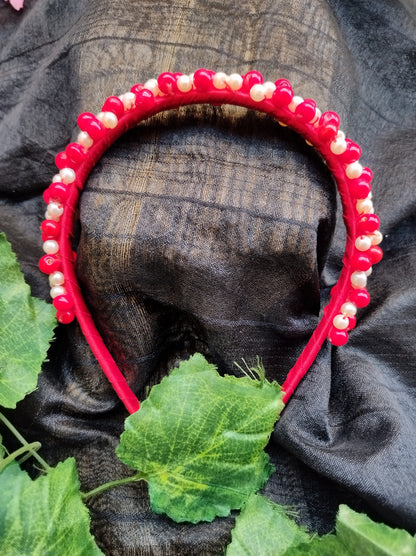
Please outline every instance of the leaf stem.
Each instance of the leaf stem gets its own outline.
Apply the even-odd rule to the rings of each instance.
[[[50,472],[51,468],[42,457],[38,454],[36,450],[40,448],[33,449],[33,445],[40,444],[36,442],[29,444],[23,436],[19,432],[14,426],[5,416],[1,411],[0,413],[0,419],[13,435],[21,442],[22,446],[26,448],[22,453],[26,451],[32,455],[38,462],[41,465],[45,472]]]
[[[21,447],[10,454],[5,458],[0,461],[0,474],[6,467],[6,466],[16,459],[21,455],[26,453],[30,453],[30,455],[34,455],[32,454],[41,447],[41,442],[32,442]]]
[[[103,484],[90,491],[85,493],[81,493],[81,497],[85,500],[90,498],[105,491],[118,486],[145,479],[144,475],[140,473],[129,477],[121,479],[114,480]]]

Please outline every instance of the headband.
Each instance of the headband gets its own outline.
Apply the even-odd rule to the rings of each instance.
[[[368,305],[370,298],[366,288],[367,280],[373,265],[382,259],[382,251],[378,245],[383,238],[379,230],[379,219],[374,213],[370,183],[372,178],[372,171],[360,164],[361,149],[339,129],[340,117],[334,112],[321,112],[313,100],[295,96],[290,83],[285,79],[264,82],[261,74],[255,70],[243,75],[199,69],[193,75],[165,72],[143,84],[134,85],[128,93],[107,98],[99,114],[83,113],[76,120],[81,130],[76,141],[70,144],[54,158],[59,171],[43,195],[47,208],[44,220],[41,225],[44,255],[39,262],[40,271],[49,274],[50,292],[59,322],[66,324],[76,318],[86,339],[105,374],[128,411],[132,413],[139,409],[140,404],[104,343],[83,298],[75,271],[76,254],[71,249],[76,208],[87,177],[104,152],[124,133],[142,121],[163,110],[177,108],[183,105],[210,103],[214,105],[231,104],[261,111],[275,118],[280,125],[289,127],[298,133],[319,152],[334,177],[341,200],[347,236],[342,269],[321,319],[299,358],[289,372],[282,386],[286,403],[313,362],[326,338],[335,346],[344,345],[348,339],[348,332],[355,326],[357,309]]]

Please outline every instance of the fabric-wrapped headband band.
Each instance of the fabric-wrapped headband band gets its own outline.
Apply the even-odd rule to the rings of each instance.
[[[83,332],[100,365],[122,402],[130,413],[137,411],[140,405],[103,341],[83,298],[75,272],[76,255],[71,248],[76,208],[87,177],[104,152],[125,132],[156,113],[184,105],[210,103],[215,105],[232,104],[267,113],[284,126],[288,126],[299,134],[319,152],[334,177],[341,199],[347,236],[342,270],[336,285],[332,288],[330,300],[324,309],[323,316],[297,361],[289,372],[282,386],[285,404],[313,362],[326,338],[334,345],[341,346],[348,341],[348,333],[355,325],[357,308],[365,307],[371,301],[365,286],[373,264],[381,260],[379,220],[374,213],[370,183],[372,178],[372,171],[360,164],[361,149],[339,129],[340,117],[334,112],[321,112],[314,101],[295,96],[290,83],[285,79],[264,82],[261,74],[255,70],[243,75],[200,69],[191,75],[166,72],[142,84],[134,85],[128,93],[107,98],[99,114],[83,113],[77,119],[81,131],[75,142],[68,145],[55,159],[59,172],[44,193],[47,209],[41,226],[44,254],[39,263],[40,270],[49,275],[51,294],[59,323],[70,323],[76,317]]]

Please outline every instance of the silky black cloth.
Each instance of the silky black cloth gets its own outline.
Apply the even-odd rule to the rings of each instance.
[[[372,168],[376,210],[382,221],[384,258],[370,277],[371,306],[359,312],[357,325],[345,347],[335,349],[326,343],[277,424],[268,449],[276,470],[264,490],[271,499],[297,509],[299,521],[320,534],[332,529],[338,504],[344,502],[394,526],[416,531],[416,357],[414,343],[416,328],[415,104],[416,96],[415,13],[410,2],[292,0],[273,2],[160,1],[112,2],[105,0],[27,0],[23,11],[16,14],[8,4],[0,4],[0,229],[7,233],[34,294],[49,300],[47,280],[36,267],[42,253],[39,227],[45,208],[41,195],[55,172],[53,156],[77,135],[76,118],[81,111],[99,112],[105,98],[166,71],[189,73],[202,66],[228,72],[261,71],[266,79],[289,78],[297,94],[314,99],[321,109],[338,111],[344,132],[363,147],[362,162]],[[269,377],[282,382],[318,322],[319,314],[340,271],[345,235],[334,183],[322,161],[299,136],[263,115],[231,106],[199,106],[159,114],[123,136],[105,155],[89,177],[81,199],[77,243],[77,271],[84,295],[107,345],[139,398],[181,360],[199,350],[223,372],[236,373],[235,360],[261,357]],[[19,413],[9,415],[30,439],[42,440],[44,457],[53,464],[72,454],[76,457],[84,491],[130,472],[114,455],[126,413],[100,370],[76,323],[59,329],[36,391],[19,405]],[[101,548],[107,555],[152,554],[220,554],[229,540],[234,517],[196,525],[178,524],[151,512],[145,484],[117,488],[91,500],[92,529]]]

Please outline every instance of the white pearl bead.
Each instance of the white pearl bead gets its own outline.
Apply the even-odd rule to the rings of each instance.
[[[76,176],[75,171],[71,168],[62,168],[59,173],[61,178],[61,181],[65,184],[69,184],[74,182],[76,178]]]
[[[125,110],[129,110],[133,108],[134,108],[135,104],[136,97],[134,93],[131,92],[127,92],[119,97],[122,102],[125,109]]]
[[[371,214],[374,212],[374,208],[373,204],[371,200],[367,198],[368,199],[362,199],[357,201],[356,206],[357,212],[360,214]]]
[[[344,330],[349,326],[349,322],[348,317],[342,314],[339,314],[334,317],[333,322],[334,327],[340,330]]]
[[[357,238],[355,242],[355,247],[360,251],[367,251],[371,246],[371,241],[370,237],[363,235]]]
[[[103,126],[106,128],[113,129],[117,126],[118,122],[118,119],[116,115],[112,112],[101,112],[97,115],[97,119],[102,122]]]
[[[223,72],[218,72],[214,74],[213,79],[213,84],[215,88],[220,89],[225,89],[227,85],[227,81],[228,75]]]
[[[56,254],[59,250],[59,245],[57,241],[55,240],[46,240],[43,244],[43,251],[47,254]]]
[[[62,182],[61,181],[61,176],[59,174],[55,174],[52,179],[52,183]]]
[[[297,106],[302,103],[304,99],[302,97],[298,96],[294,96],[292,99],[292,100],[288,106],[288,108],[291,110],[289,111],[295,112]]]
[[[256,102],[261,102],[265,97],[265,92],[266,92],[264,87],[263,84],[256,84],[251,87],[251,88],[249,93],[252,100]]]
[[[320,125],[319,124],[320,119],[322,114],[320,109],[316,107],[315,116],[311,123],[312,123],[316,126]]]
[[[152,78],[152,79],[147,80],[144,85],[144,88],[150,90],[154,95],[155,96],[161,95],[161,92],[158,86],[158,83],[156,79]],[[121,99],[124,105],[124,100],[120,97],[120,101]]]
[[[383,238],[383,236],[381,232],[377,230],[370,235],[372,245],[378,245],[382,242]]]
[[[46,219],[50,219],[58,221],[61,215],[63,214],[64,210],[63,206],[61,204],[54,202],[52,202],[48,204],[46,213],[45,215]]]
[[[234,73],[230,75],[229,74],[227,81],[228,84],[231,90],[236,91],[240,89],[241,89],[243,82],[243,78],[240,74]]]
[[[62,295],[66,294],[66,289],[62,286],[55,286],[51,288],[50,293],[51,298],[54,298],[58,296],[58,295]]]
[[[336,139],[345,139],[345,134],[342,130],[338,130],[336,137]]]
[[[355,316],[357,312],[357,307],[351,302],[345,302],[341,307],[341,313],[349,317]]]
[[[86,131],[82,131],[78,134],[77,138],[77,142],[86,149],[89,149],[93,144],[93,140]]]
[[[363,168],[361,164],[358,162],[354,162],[346,166],[345,172],[348,178],[353,179],[360,177],[362,173]]]
[[[366,276],[369,277],[372,273],[373,270],[371,266],[367,271],[365,271]]]
[[[276,89],[276,85],[273,82],[269,81],[265,81],[267,82],[263,83],[263,86],[265,90],[265,98],[266,98],[270,99]]]
[[[332,141],[330,145],[330,149],[333,154],[339,155],[345,152],[347,147],[347,143],[346,143],[345,139],[337,139],[333,141]]]
[[[49,283],[51,287],[57,286],[61,286],[63,285],[65,280],[64,277],[63,273],[59,271],[56,271],[49,275]]]
[[[367,282],[367,277],[364,271],[356,271],[352,273],[351,278],[351,283],[354,288],[363,288],[366,286]]]
[[[189,75],[182,75],[178,77],[177,82],[177,86],[179,91],[184,92],[189,92],[192,88],[193,85],[192,80]]]

